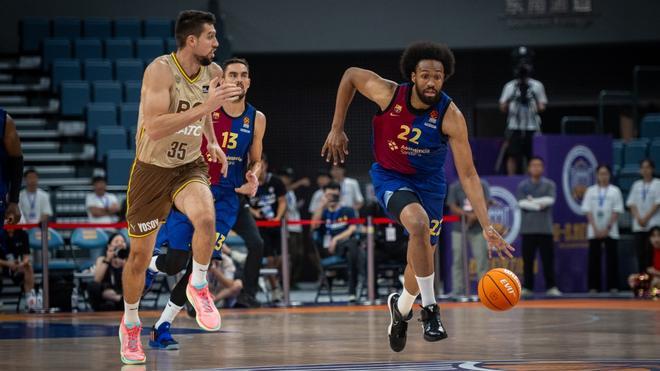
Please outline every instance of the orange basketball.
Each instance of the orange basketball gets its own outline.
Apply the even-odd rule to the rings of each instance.
[[[521,292],[521,285],[517,276],[512,272],[503,268],[496,268],[487,272],[480,280],[478,286],[478,293],[481,303],[491,310],[498,311],[504,311],[512,308],[518,303]]]

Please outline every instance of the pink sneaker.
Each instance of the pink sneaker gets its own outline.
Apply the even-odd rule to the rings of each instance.
[[[131,328],[127,328],[122,317],[119,329],[120,349],[121,360],[125,364],[141,364],[146,362],[146,357],[143,350],[140,338],[141,329],[142,329],[141,325]]]
[[[201,289],[197,289],[189,282],[186,288],[186,296],[194,308],[196,313],[196,321],[201,328],[207,331],[218,331],[221,326],[221,318],[210,293],[208,288],[208,284]]]

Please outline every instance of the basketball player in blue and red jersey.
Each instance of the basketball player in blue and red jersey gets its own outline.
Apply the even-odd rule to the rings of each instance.
[[[217,258],[226,236],[235,223],[240,207],[239,194],[254,196],[258,187],[257,175],[259,171],[262,154],[262,143],[266,125],[266,116],[244,100],[250,86],[249,65],[245,59],[233,58],[223,62],[223,81],[241,87],[243,91],[236,101],[226,104],[212,114],[213,128],[223,151],[226,155],[228,163],[227,176],[223,177],[223,169],[219,163],[208,162],[209,173],[216,214],[216,244],[213,256]],[[156,247],[166,246],[168,250],[166,254],[157,255],[153,257],[147,273],[148,281],[159,271],[172,275],[186,269],[185,275],[177,283],[161,316],[152,329],[149,344],[152,348],[163,349],[178,349],[178,343],[171,336],[170,327],[174,319],[186,302],[186,285],[192,268],[190,256],[193,227],[185,215],[176,210],[172,210],[166,222],[159,231]],[[199,326],[208,331],[217,331],[220,327],[220,322],[215,323],[213,327],[209,327],[200,317],[200,311],[196,311],[196,318]],[[207,144],[203,141],[202,152],[206,156],[203,150]]]
[[[412,317],[412,306],[419,293],[422,299],[421,317],[424,337],[426,341],[440,341],[448,336],[442,323],[434,291],[434,253],[440,234],[444,201],[447,189],[444,171],[445,156],[450,146],[461,183],[483,229],[490,249],[510,257],[513,249],[495,230],[490,223],[480,181],[472,160],[465,119],[458,108],[442,90],[443,84],[454,72],[454,55],[447,46],[429,42],[411,44],[404,52],[400,62],[401,72],[408,83],[400,84],[382,78],[372,71],[353,67],[346,70],[339,85],[331,130],[320,154],[333,163],[343,162],[348,154],[348,139],[344,131],[344,123],[347,111],[356,91],[378,105],[380,110],[373,119],[373,151],[376,161],[371,168],[370,173],[377,197],[382,207],[405,228],[409,236],[403,293],[392,293],[387,300],[391,318],[388,330],[390,346],[393,351],[403,351],[406,341],[407,323]]]

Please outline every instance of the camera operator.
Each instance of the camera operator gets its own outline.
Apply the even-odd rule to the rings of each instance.
[[[541,82],[530,77],[532,70],[531,62],[523,57],[516,65],[514,69],[514,79],[505,84],[499,102],[500,110],[507,114],[507,127],[505,135],[506,157],[506,163],[507,175],[522,174],[528,160],[532,153],[532,139],[535,133],[540,132],[541,120],[539,113],[545,110],[547,103],[547,99],[544,86]]]
[[[88,292],[91,306],[95,311],[116,310],[123,310],[122,279],[123,268],[129,253],[125,239],[121,234],[117,233],[112,235],[109,239],[105,255],[97,258],[96,264],[93,269],[94,277],[94,281],[88,286]]]

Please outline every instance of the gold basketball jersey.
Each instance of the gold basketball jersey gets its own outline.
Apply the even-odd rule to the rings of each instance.
[[[204,118],[194,122],[174,133],[158,140],[153,140],[143,133],[143,124],[142,103],[141,101],[138,118],[138,128],[136,138],[136,158],[145,163],[167,168],[176,167],[196,160],[201,154],[200,149],[202,141]],[[170,90],[170,100],[169,113],[177,113],[185,111],[203,103],[207,95],[211,78],[211,70],[206,66],[202,66],[197,76],[190,78],[180,65],[174,53],[158,57],[153,63],[166,63],[169,67],[174,78],[174,84]]]

